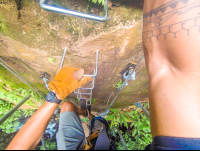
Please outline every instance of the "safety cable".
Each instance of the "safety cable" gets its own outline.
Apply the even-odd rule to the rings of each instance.
[[[119,91],[113,100],[108,107],[108,103],[110,99],[110,98],[113,94],[117,88],[116,88],[112,94],[110,96],[107,103],[107,107],[105,111],[106,112],[101,113],[101,116],[105,117],[109,112],[109,110],[112,105],[113,104],[120,93],[121,91],[124,87],[127,81],[129,81],[129,80],[134,72],[135,72],[141,63],[144,58],[144,56],[143,56],[138,63],[136,67],[131,73],[127,79],[125,80],[121,86],[120,90],[117,91]]]
[[[0,57],[0,62],[1,60],[0,65],[1,65],[14,75],[28,86],[34,91],[38,94],[45,99],[45,94],[40,90],[36,87],[23,76],[20,74],[14,69],[10,66],[1,58]]]

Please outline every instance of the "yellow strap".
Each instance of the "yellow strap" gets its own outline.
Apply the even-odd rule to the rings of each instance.
[[[95,132],[91,135],[90,136],[87,140],[90,141],[97,137],[98,137],[98,133],[101,131],[97,131]]]
[[[95,132],[91,135],[90,136],[85,143],[82,148],[84,148],[84,150],[88,150],[92,147],[91,140],[92,140],[97,137],[98,137],[98,133],[101,131],[97,131]]]
[[[84,150],[89,150],[92,146],[87,145],[89,144],[84,144],[84,148],[85,146]]]

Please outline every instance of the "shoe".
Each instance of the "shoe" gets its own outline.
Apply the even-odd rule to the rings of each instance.
[[[87,99],[80,99],[79,106],[80,104],[80,109],[85,109],[86,111],[86,116],[84,117],[88,117],[89,113],[91,113],[91,105],[89,104],[88,103],[86,108],[86,103]]]

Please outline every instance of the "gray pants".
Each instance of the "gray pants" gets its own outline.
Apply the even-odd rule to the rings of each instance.
[[[83,146],[85,142],[85,136],[83,128],[81,122],[80,117],[75,114],[77,113],[70,111],[68,111],[60,114],[59,129],[57,134],[56,135],[57,145],[57,149],[60,150],[76,150]]]

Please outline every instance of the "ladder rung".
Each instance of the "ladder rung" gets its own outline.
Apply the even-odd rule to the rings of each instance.
[[[85,95],[91,95],[93,93],[78,93],[76,94]]]

